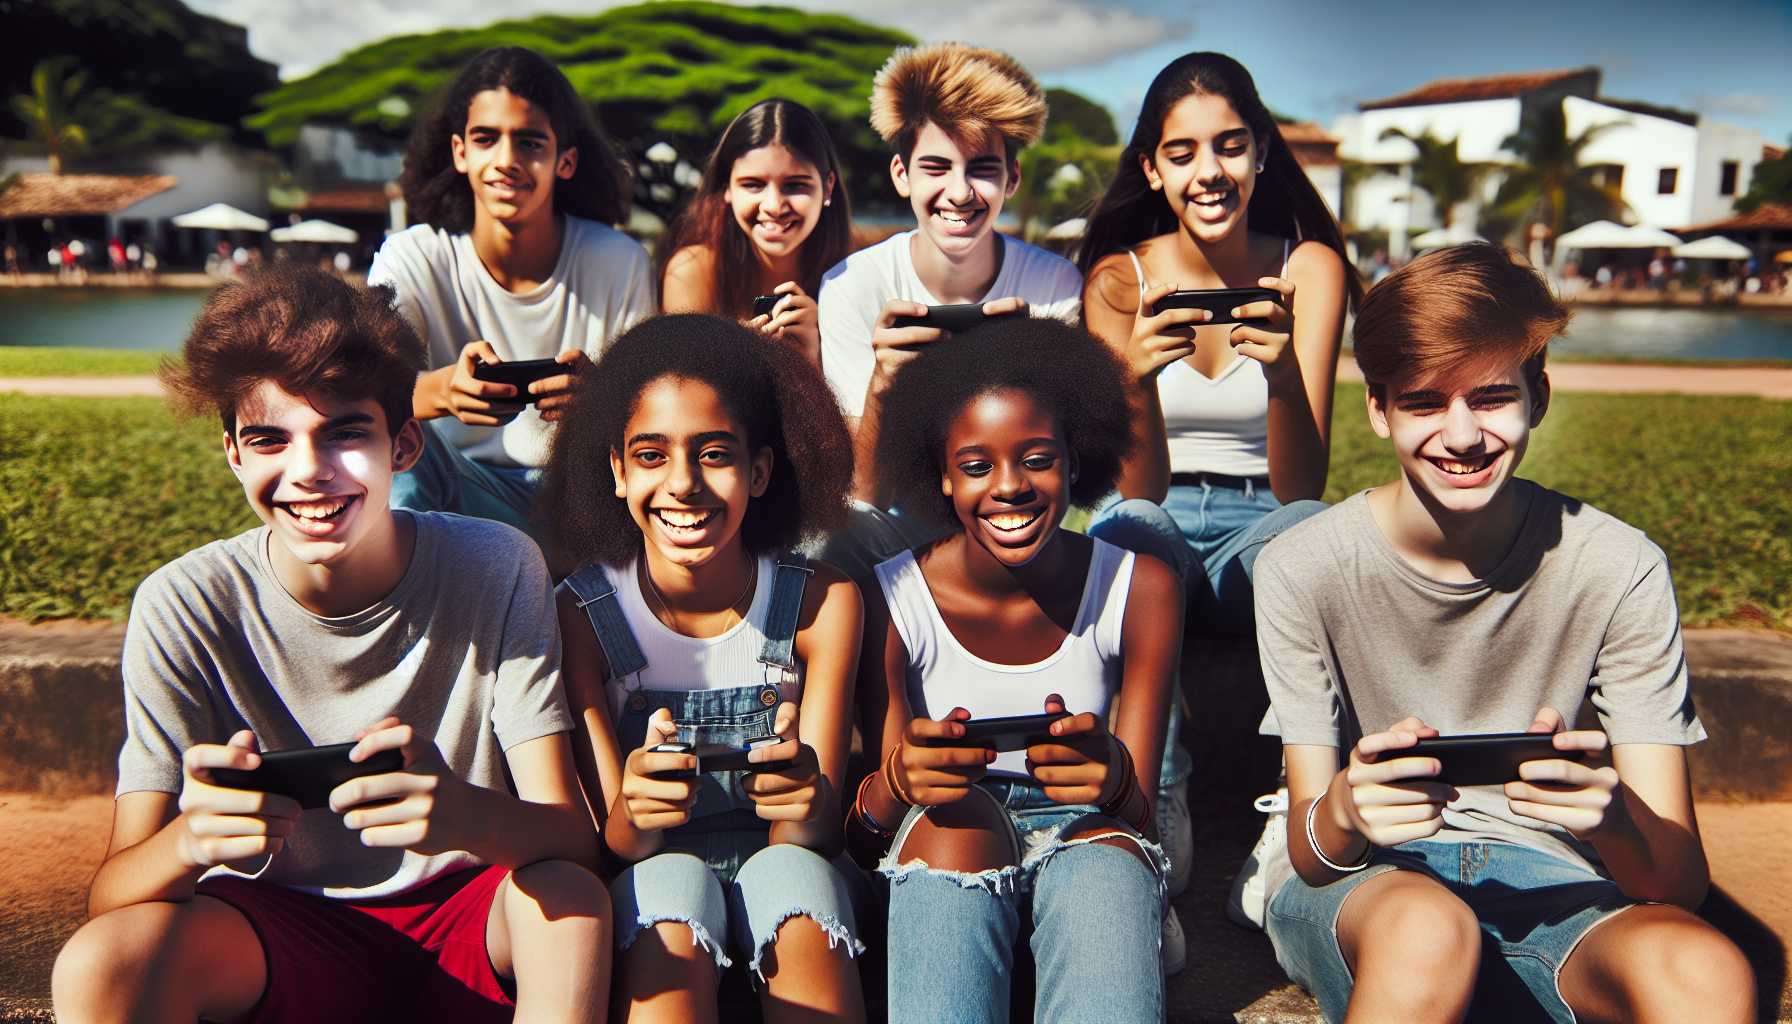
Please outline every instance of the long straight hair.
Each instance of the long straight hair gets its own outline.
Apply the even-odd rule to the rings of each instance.
[[[1090,216],[1078,263],[1086,278],[1103,256],[1178,229],[1178,220],[1164,197],[1150,188],[1140,160],[1153,158],[1162,139],[1164,122],[1171,109],[1188,95],[1215,95],[1227,101],[1245,122],[1264,161],[1246,211],[1249,228],[1296,241],[1316,240],[1335,250],[1346,267],[1346,287],[1352,308],[1362,298],[1362,284],[1351,268],[1338,222],[1294,157],[1274,119],[1258,95],[1249,72],[1233,58],[1214,52],[1193,52],[1178,58],[1158,73],[1146,93],[1133,134],[1120,157],[1116,175]]]
[[[714,314],[742,318],[750,314],[758,264],[754,243],[736,224],[730,205],[724,200],[735,162],[747,152],[769,145],[781,145],[816,167],[824,190],[829,176],[835,181],[830,204],[823,208],[819,222],[800,247],[798,283],[811,298],[818,294],[823,273],[851,253],[851,213],[838,158],[825,126],[807,107],[790,100],[775,97],[755,104],[736,117],[725,130],[709,158],[698,187],[656,249],[656,281],[662,281],[673,254],[691,245],[708,249],[712,255],[712,290],[716,303]]]
[[[625,223],[629,214],[630,192],[628,172],[589,106],[555,65],[536,52],[522,47],[499,47],[481,52],[461,70],[425,119],[413,130],[399,182],[411,219],[448,231],[468,232],[474,224],[473,196],[467,177],[453,168],[451,137],[465,132],[469,106],[476,95],[486,90],[505,89],[543,110],[552,126],[559,150],[577,147],[576,171],[570,179],[553,181],[553,202],[556,212],[609,224]]]

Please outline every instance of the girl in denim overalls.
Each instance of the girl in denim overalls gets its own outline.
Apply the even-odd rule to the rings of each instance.
[[[889,1020],[1006,1023],[1017,947],[1028,923],[1038,978],[1034,1018],[1045,1021],[1151,1021],[1163,1018],[1163,983],[1159,962],[1165,872],[1151,811],[1181,633],[1182,591],[1176,572],[1162,561],[1060,529],[1072,505],[1088,507],[1112,488],[1129,435],[1127,398],[1117,361],[1095,337],[1055,321],[1001,317],[924,351],[903,369],[886,395],[876,467],[899,507],[955,528],[941,540],[878,565],[879,592],[868,595],[865,686],[884,707],[879,720],[865,720],[866,749],[881,752],[881,767],[860,785],[852,818],[855,828],[882,836],[888,851],[879,869],[890,881]],[[965,720],[1071,711],[1023,751],[1001,753],[962,743]]]
[[[850,681],[855,674],[862,609],[857,589],[838,571],[790,550],[838,520],[851,475],[850,441],[821,377],[798,353],[732,322],[698,314],[650,319],[618,339],[585,383],[554,444],[545,494],[559,561],[571,571],[558,592],[568,701],[581,723],[579,774],[617,872],[611,886],[616,922],[616,1004],[630,1020],[714,1020],[719,970],[741,958],[762,990],[767,1021],[796,1013],[863,1019],[855,956],[861,949],[846,876],[830,860],[841,848],[839,791],[850,735]],[[751,759],[791,763],[780,770],[676,776],[697,766],[691,754],[652,750],[665,743],[740,745],[767,734],[782,738]]]

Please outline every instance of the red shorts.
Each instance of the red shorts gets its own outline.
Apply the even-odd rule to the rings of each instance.
[[[331,899],[244,878],[219,876],[199,883],[197,894],[220,899],[244,915],[261,941],[268,971],[264,994],[246,1019],[253,1022],[434,1020],[459,1022],[510,1021],[515,1007],[510,982],[496,974],[486,950],[486,927],[496,891],[510,871],[491,866],[459,871],[397,896],[361,901]]]

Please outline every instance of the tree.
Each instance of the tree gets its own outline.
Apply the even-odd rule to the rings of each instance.
[[[88,140],[88,128],[75,120],[75,110],[86,87],[86,74],[73,68],[73,59],[66,57],[54,57],[39,61],[32,71],[29,92],[11,97],[11,110],[26,127],[27,135],[42,142],[47,154],[50,172],[55,175],[63,174],[65,156],[84,148]]]
[[[1426,131],[1414,136],[1399,128],[1387,128],[1380,136],[1382,142],[1395,137],[1404,140],[1415,148],[1416,156],[1411,165],[1411,182],[1430,196],[1444,229],[1452,226],[1456,206],[1475,197],[1481,183],[1490,169],[1488,164],[1464,161],[1459,157],[1458,138],[1443,140]]]
[[[1502,141],[1502,148],[1514,154],[1518,163],[1509,168],[1492,205],[1495,215],[1517,225],[1541,223],[1547,226],[1552,240],[1568,228],[1600,219],[1615,219],[1629,209],[1618,187],[1599,180],[1597,168],[1581,164],[1582,153],[1601,135],[1624,122],[1592,125],[1571,138],[1567,132],[1566,117],[1559,103],[1539,107],[1517,132]]]
[[[1734,203],[1736,210],[1742,213],[1751,212],[1764,203],[1792,203],[1792,151],[1781,151],[1777,157],[1761,161],[1754,169],[1748,191]]]

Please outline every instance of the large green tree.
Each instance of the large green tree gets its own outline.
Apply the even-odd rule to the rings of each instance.
[[[23,124],[26,140],[43,148],[52,174],[63,174],[68,159],[85,154],[101,158],[138,149],[169,145],[193,145],[226,136],[226,127],[194,118],[182,117],[154,107],[135,95],[119,94],[104,88],[90,88],[88,71],[78,68],[73,57],[63,55],[38,61],[33,70],[29,90],[11,97],[8,110]]]
[[[1547,226],[1552,240],[1568,229],[1599,219],[1617,219],[1628,207],[1617,186],[1602,180],[1597,167],[1583,163],[1583,153],[1598,137],[1625,122],[1610,122],[1591,126],[1570,137],[1561,104],[1541,105],[1521,126],[1519,131],[1503,140],[1502,148],[1514,154],[1515,164],[1508,167],[1491,209],[1496,219],[1519,227],[1537,222]]]
[[[1751,212],[1764,203],[1792,204],[1792,151],[1781,151],[1777,157],[1760,162],[1754,169],[1748,191],[1735,202],[1735,208],[1742,213]]]
[[[63,174],[66,159],[85,148],[89,137],[87,126],[79,122],[75,112],[85,89],[85,75],[74,68],[72,58],[58,57],[38,62],[32,72],[29,91],[13,96],[10,103],[11,111],[25,127],[26,136],[44,146],[51,175]]]
[[[1421,189],[1431,198],[1442,227],[1451,228],[1457,205],[1474,198],[1489,169],[1489,165],[1461,160],[1457,138],[1441,139],[1428,131],[1415,135],[1398,128],[1388,128],[1380,136],[1383,141],[1394,138],[1405,140],[1415,148],[1416,155],[1412,165],[1412,184]]]

